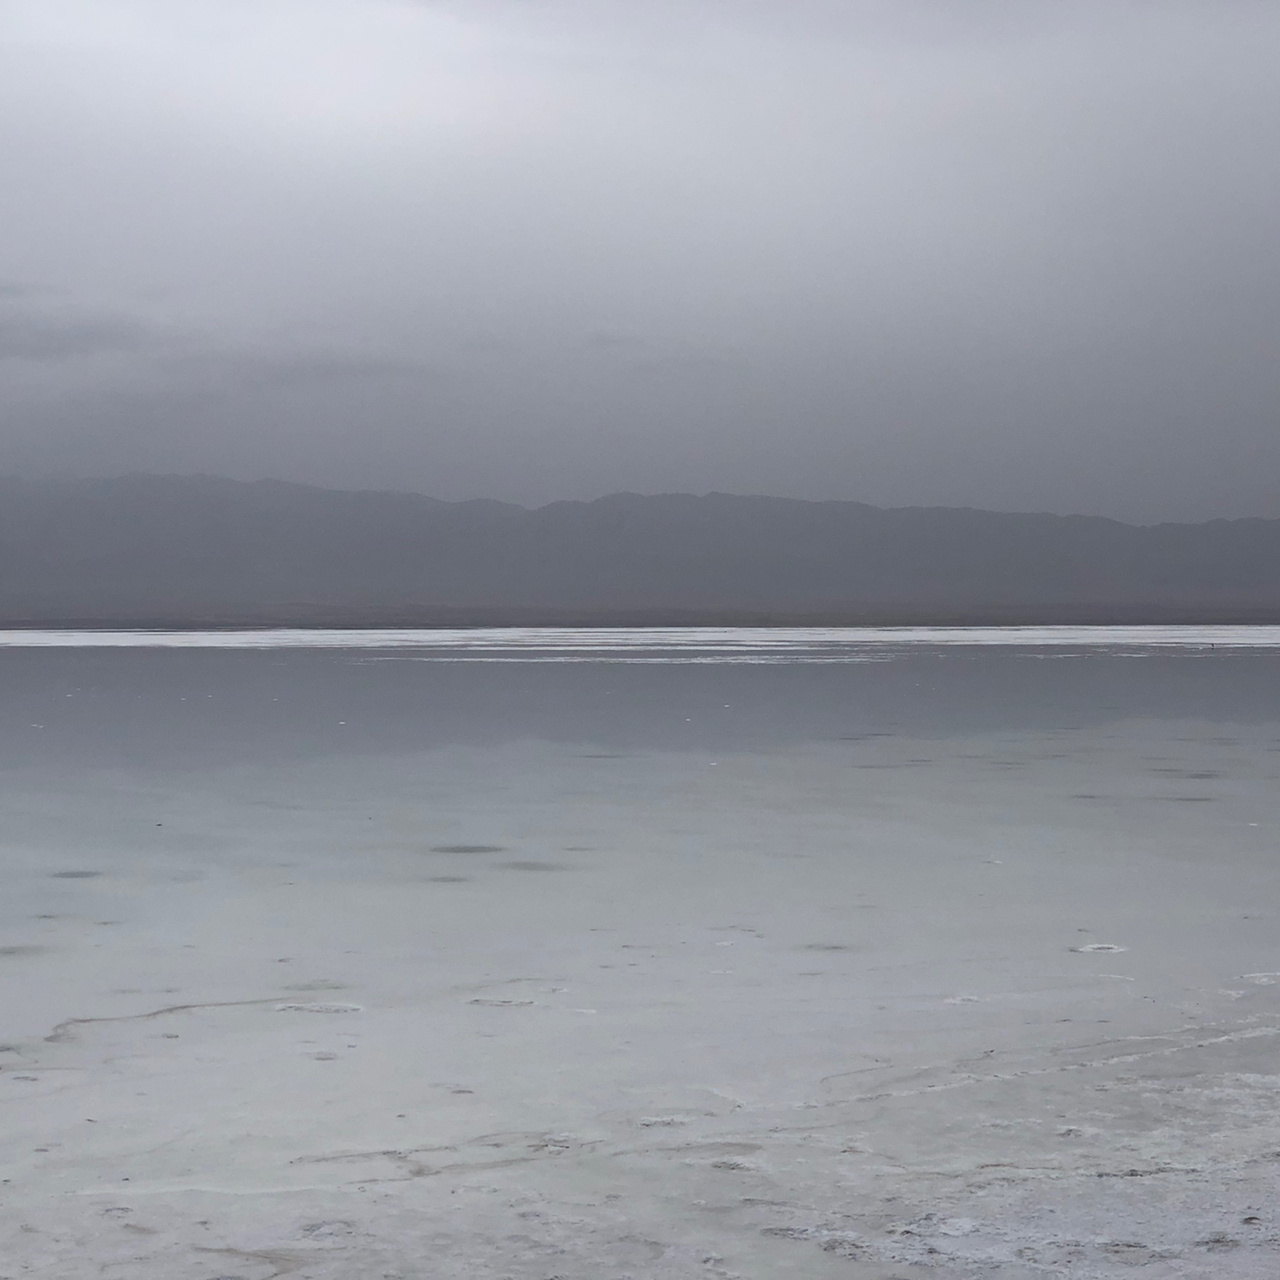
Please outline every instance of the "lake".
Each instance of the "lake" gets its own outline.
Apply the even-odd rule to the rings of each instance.
[[[1280,1265],[1280,784],[1280,627],[372,632],[0,632],[4,895],[0,903],[1,1275],[62,1277],[585,1280],[813,1277],[1268,1277]]]

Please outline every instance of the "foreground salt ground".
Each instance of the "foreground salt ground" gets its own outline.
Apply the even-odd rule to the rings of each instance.
[[[1131,720],[1077,728],[937,737],[894,735],[744,752],[612,750],[534,741],[167,772],[134,767],[10,770],[5,797],[0,1276],[79,1277],[598,1280],[627,1277],[1275,1277],[1280,1267],[1280,962],[1276,844],[1280,742],[1275,726]]]

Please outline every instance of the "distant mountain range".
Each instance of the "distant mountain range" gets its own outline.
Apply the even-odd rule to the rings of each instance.
[[[939,508],[878,508],[858,503],[727,495],[613,495],[590,502],[559,502],[531,510],[494,501],[447,502],[412,493],[328,490],[277,481],[239,482],[211,476],[136,476],[71,482],[0,479],[0,624],[68,625],[324,624],[369,625],[994,622],[1280,621],[1280,520],[1248,519],[1139,527],[1103,518]]]

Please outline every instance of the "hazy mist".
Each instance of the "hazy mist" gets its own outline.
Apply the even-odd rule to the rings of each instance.
[[[624,0],[0,0],[0,473],[76,475],[193,470],[533,503],[619,491],[705,490],[1105,514],[1137,521],[1279,514],[1280,260],[1275,241],[1280,178],[1280,7],[1271,0],[969,0]]]

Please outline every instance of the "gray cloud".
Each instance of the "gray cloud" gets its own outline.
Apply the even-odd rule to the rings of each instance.
[[[1272,241],[1280,188],[1280,88],[1273,66],[1280,12],[1271,0],[972,0],[277,0],[261,5],[222,0],[9,0],[0,7],[0,105],[6,236],[0,248],[0,297],[0,389],[7,406],[0,470],[200,470],[538,501],[625,489],[726,489],[875,501],[1091,511],[1138,519],[1278,514],[1280,259]]]
[[[48,314],[10,307],[0,307],[0,360],[59,361],[106,352],[135,351],[145,344],[148,336],[144,327],[133,321],[119,317],[91,317]],[[23,297],[23,293],[12,293],[7,297]]]
[[[421,376],[425,371],[408,361],[324,351],[204,350],[196,349],[166,358],[156,366],[174,388],[222,396],[293,388],[324,387],[335,382]]]

